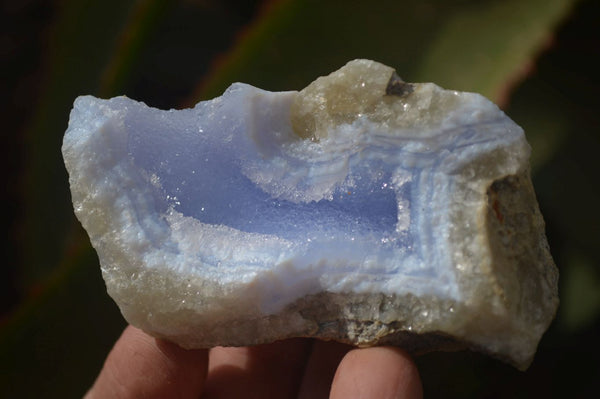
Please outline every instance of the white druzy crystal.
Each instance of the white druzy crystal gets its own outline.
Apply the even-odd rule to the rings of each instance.
[[[107,287],[129,323],[188,348],[256,344],[294,336],[312,336],[363,345],[400,344],[413,351],[464,346],[488,352],[526,368],[557,307],[557,272],[548,251],[542,222],[528,174],[529,148],[522,130],[491,102],[477,94],[446,91],[433,84],[404,84],[391,68],[371,61],[356,60],[330,75],[319,79],[301,92],[269,92],[236,82],[221,97],[197,104],[193,109],[161,111],[124,97],[102,100],[87,95],[76,99],[62,147],[76,213],[98,253]]]

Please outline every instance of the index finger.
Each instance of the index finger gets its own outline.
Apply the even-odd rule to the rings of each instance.
[[[86,395],[84,399],[93,399],[114,398],[118,399],[141,398],[196,398],[200,395],[206,377],[208,364],[208,350],[185,350],[172,343],[151,337],[139,329],[129,326],[125,330],[111,351],[95,383]]]
[[[390,347],[374,347],[350,350],[342,360],[338,368],[333,381],[330,397],[332,399],[372,398],[383,399],[397,399],[404,398],[417,399],[423,396],[420,377],[415,364],[407,353],[398,348]]]

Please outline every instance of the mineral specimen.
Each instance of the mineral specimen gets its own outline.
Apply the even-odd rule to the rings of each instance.
[[[76,213],[98,253],[107,288],[129,323],[187,348],[257,344],[297,336],[331,339],[363,346],[387,344],[401,345],[416,353],[434,349],[475,348],[525,369],[531,361],[539,339],[552,320],[557,306],[557,271],[550,255],[528,168],[529,148],[522,130],[491,102],[476,94],[444,90],[431,83],[405,84],[391,68],[372,61],[355,60],[328,76],[320,78],[300,92],[269,92],[236,82],[221,97],[197,104],[193,109],[160,111],[121,96],[106,101],[87,96],[76,99],[62,147]]]

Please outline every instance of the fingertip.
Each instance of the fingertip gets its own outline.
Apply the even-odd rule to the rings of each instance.
[[[86,396],[87,399],[110,398],[190,398],[199,396],[206,378],[208,362],[208,350],[185,350],[174,344],[163,340],[156,339],[133,327],[129,326],[125,330],[111,351],[98,378]]]
[[[374,348],[355,349],[349,352],[342,360],[336,372],[332,386],[330,398],[334,399],[341,398],[380,398],[384,399],[415,398],[422,398],[423,394],[420,377],[415,364],[410,356],[404,351],[398,348],[390,347],[372,347]]]

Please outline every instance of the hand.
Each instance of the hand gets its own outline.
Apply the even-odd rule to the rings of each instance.
[[[337,343],[298,338],[253,347],[233,348],[216,347],[210,350],[186,350],[166,341],[153,338],[130,325],[124,332],[109,355],[100,374],[85,399],[166,398],[224,398],[228,399],[245,398],[378,398],[422,398],[422,389],[419,374],[413,362],[405,352],[397,348],[383,347],[360,349]]]

